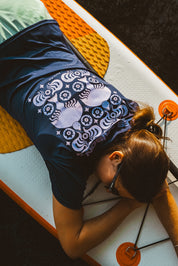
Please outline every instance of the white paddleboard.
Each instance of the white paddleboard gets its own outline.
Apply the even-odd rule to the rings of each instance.
[[[178,104],[178,96],[164,83],[135,55],[120,41],[85,10],[73,0],[63,0],[69,6],[107,41],[110,49],[110,60],[108,70],[104,79],[112,84],[122,92],[127,97],[134,100],[146,103],[154,107],[157,120],[160,118],[158,111],[159,104],[166,99],[172,100]],[[55,235],[55,228],[52,209],[52,193],[50,181],[47,169],[40,154],[33,145],[25,149],[11,153],[5,154],[0,154],[0,176],[5,188],[14,191],[9,193],[13,198],[17,197],[12,195],[15,192],[18,196],[18,202],[34,217]],[[111,236],[100,245],[88,252],[88,256],[92,258],[91,265],[113,266],[117,266],[116,252],[118,247],[125,242],[135,242],[143,215],[145,208],[143,207],[130,214]],[[144,266],[177,266],[177,258],[173,247],[171,241],[167,241],[141,250],[141,260],[139,265]],[[152,207],[150,207],[137,245],[140,247],[168,237],[163,227],[157,217]],[[168,122],[168,131],[167,133],[171,140],[167,143],[168,154],[174,163],[178,166],[178,120]],[[90,205],[85,207],[85,217],[88,218],[96,216],[112,206],[116,201],[101,203]],[[106,193],[102,185],[100,185],[95,192],[84,203],[101,200],[105,198],[111,198],[111,194]],[[178,204],[178,193],[176,183],[171,185],[171,190]],[[89,179],[87,190],[95,183],[94,176]],[[170,180],[175,178],[169,173]]]

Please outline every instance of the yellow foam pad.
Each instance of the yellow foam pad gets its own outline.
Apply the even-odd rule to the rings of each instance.
[[[105,74],[108,67],[110,55],[109,51],[109,47],[106,41],[95,31],[81,18],[61,0],[55,1],[57,0],[41,0],[44,4],[51,15],[58,23],[62,31],[71,42],[87,60],[90,64],[102,78]]]
[[[32,145],[32,143],[30,139],[28,137],[25,131],[18,122],[14,119],[0,106],[0,153],[7,153],[16,151]]]

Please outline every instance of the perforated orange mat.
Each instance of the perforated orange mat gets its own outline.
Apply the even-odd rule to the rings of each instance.
[[[53,18],[59,23],[61,29],[66,36],[85,58],[101,77],[103,77],[107,69],[109,61],[110,54],[109,53],[109,48],[107,42],[70,8],[60,0],[57,1],[53,0],[41,0],[44,4]],[[27,147],[33,144],[26,134],[25,132],[18,122],[15,120],[0,106],[0,153],[7,153],[16,151]]]
[[[61,29],[66,36],[71,42],[87,60],[100,76],[103,77],[107,69],[109,61],[109,48],[107,42],[95,31],[82,19],[61,0],[56,1],[54,0],[41,0],[45,5],[51,15],[59,24]]]

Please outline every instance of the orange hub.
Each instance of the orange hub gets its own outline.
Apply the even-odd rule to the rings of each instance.
[[[139,264],[141,257],[140,252],[139,250],[135,251],[134,248],[134,244],[129,242],[124,242],[126,243],[121,244],[118,248],[116,252],[116,256],[118,264],[121,266],[137,266]]]
[[[162,102],[161,102],[158,109],[160,116],[163,117],[165,115],[167,115],[167,120],[171,120],[170,121],[174,120],[178,118],[178,104],[171,100],[166,100]]]

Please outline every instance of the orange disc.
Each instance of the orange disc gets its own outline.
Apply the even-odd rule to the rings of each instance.
[[[137,266],[139,264],[141,257],[140,251],[139,250],[135,251],[134,248],[134,244],[129,242],[124,242],[126,243],[121,244],[118,248],[116,252],[116,256],[118,264],[121,266]]]
[[[163,117],[165,115],[167,115],[167,120],[174,120],[178,118],[178,104],[171,100],[166,100],[162,102],[161,102],[158,109],[160,116]]]

